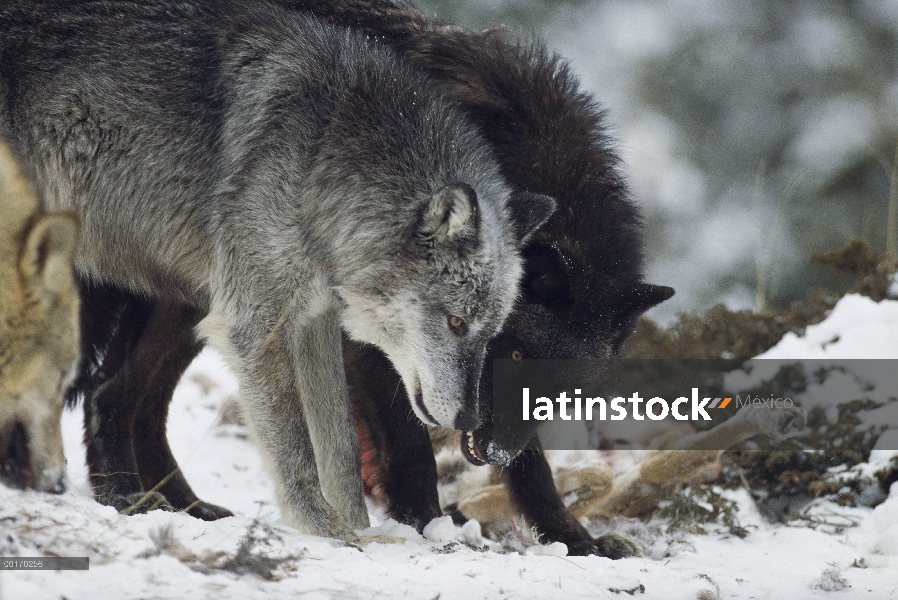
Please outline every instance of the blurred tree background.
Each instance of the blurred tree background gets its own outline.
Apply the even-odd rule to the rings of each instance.
[[[524,36],[536,34],[572,62],[587,88],[609,109],[609,123],[617,139],[634,195],[647,221],[647,268],[649,281],[675,286],[678,295],[651,313],[656,319],[667,320],[680,310],[702,310],[720,301],[732,308],[782,306],[803,297],[809,289],[823,285],[839,292],[852,283],[809,260],[812,252],[833,249],[858,236],[885,253],[890,193],[898,204],[898,180],[890,188],[898,144],[898,0],[450,0],[417,2],[428,14],[477,29],[501,23]]]

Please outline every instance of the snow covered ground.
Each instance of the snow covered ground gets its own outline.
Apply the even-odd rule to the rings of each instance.
[[[90,556],[89,571],[46,572],[0,571],[0,600],[36,599],[303,598],[433,598],[474,600],[478,598],[782,598],[898,598],[898,483],[887,500],[875,508],[847,508],[823,500],[815,509],[839,526],[814,529],[767,523],[744,490],[722,492],[738,503],[740,523],[751,531],[743,540],[729,535],[723,527],[704,535],[659,536],[651,523],[621,521],[617,526],[645,544],[645,557],[615,561],[594,557],[567,557],[558,545],[509,552],[494,542],[487,551],[471,548],[479,543],[477,527],[456,528],[445,522],[433,522],[426,538],[393,522],[383,523],[383,515],[372,506],[372,519],[382,525],[367,533],[393,537],[395,543],[372,543],[359,550],[334,541],[301,534],[280,522],[270,483],[253,446],[239,425],[217,425],[221,404],[237,392],[236,382],[216,353],[206,350],[193,364],[176,392],[169,422],[169,439],[187,478],[201,498],[233,509],[237,516],[208,524],[182,514],[162,512],[126,517],[94,502],[89,492],[81,443],[80,411],[65,413],[63,423],[71,484],[69,492],[59,496],[0,488],[0,556]],[[809,329],[804,337],[787,336],[767,357],[898,357],[898,301],[877,303],[852,295],[840,302],[828,320]],[[883,465],[894,452],[878,451],[873,460]]]

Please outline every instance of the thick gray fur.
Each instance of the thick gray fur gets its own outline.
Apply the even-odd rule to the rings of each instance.
[[[361,484],[358,444],[348,403],[340,340],[341,327],[354,339],[378,345],[394,363],[423,421],[453,427],[461,415],[476,419],[478,384],[487,341],[499,330],[512,304],[521,270],[519,246],[549,215],[555,204],[545,197],[509,194],[486,144],[457,107],[437,93],[433,84],[390,51],[360,35],[263,2],[83,2],[16,0],[0,4],[0,126],[27,162],[48,210],[75,209],[84,223],[75,265],[81,278],[116,284],[152,298],[172,298],[209,311],[198,332],[222,351],[238,375],[245,412],[276,485],[285,519],[307,533],[353,539],[351,529],[368,526]],[[465,327],[449,327],[449,316],[462,317]]]

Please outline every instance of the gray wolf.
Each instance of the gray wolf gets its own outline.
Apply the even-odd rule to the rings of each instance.
[[[528,240],[521,293],[500,334],[491,342],[480,388],[481,427],[453,439],[471,462],[503,465],[502,476],[516,506],[547,540],[565,542],[573,554],[596,554],[618,558],[635,553],[635,546],[616,537],[594,540],[562,503],[537,437],[531,438],[525,448],[502,448],[492,437],[490,360],[496,358],[600,358],[618,354],[642,312],[673,295],[673,289],[644,283],[642,275],[643,238],[638,210],[630,197],[601,107],[584,91],[567,63],[537,42],[521,42],[499,28],[479,33],[429,19],[406,3],[387,0],[285,0],[279,3],[293,10],[307,11],[382,39],[442,84],[480,127],[512,189],[547,194],[558,200],[559,210]],[[134,429],[132,437],[87,440],[91,472],[103,472],[103,461],[117,457],[127,469],[138,471],[149,487],[177,469],[165,438],[164,415],[178,378],[202,346],[188,333],[199,316],[184,306],[149,300],[119,287],[92,286],[85,302],[95,308],[85,323],[85,365],[72,396],[84,395],[88,421],[106,404],[148,426]],[[443,513],[437,491],[437,468],[427,430],[411,414],[413,407],[386,355],[376,348],[344,338],[343,353],[352,404],[366,459],[363,465],[367,489],[385,504],[391,517],[419,528]],[[159,488],[172,504],[208,520],[228,512],[199,500],[179,473]]]
[[[73,272],[72,261],[78,234],[78,219],[71,213],[44,214],[32,185],[8,144],[0,140],[0,296],[0,480],[16,487],[33,487],[39,490],[59,493],[65,490],[67,478],[60,428],[60,420],[65,390],[74,377],[79,356],[78,291]]]
[[[0,11],[0,122],[32,169],[47,209],[73,209],[81,216],[84,232],[74,261],[80,278],[102,285],[108,283],[149,298],[184,303],[206,314],[197,327],[200,336],[221,349],[240,379],[242,408],[274,479],[285,520],[307,533],[354,540],[351,528],[367,527],[358,449],[342,365],[341,328],[354,340],[378,346],[401,376],[415,412],[423,422],[462,429],[479,425],[478,388],[487,343],[500,329],[515,297],[522,268],[519,247],[555,209],[551,198],[508,190],[485,141],[457,106],[439,94],[429,80],[387,48],[357,33],[267,3],[192,1],[5,2]],[[98,418],[85,423],[98,440],[108,436]]]

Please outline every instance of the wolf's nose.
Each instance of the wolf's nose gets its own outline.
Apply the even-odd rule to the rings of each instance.
[[[480,426],[480,420],[478,412],[474,409],[469,409],[459,413],[455,420],[455,429],[463,431],[474,431]]]
[[[66,491],[68,482],[67,474],[63,473],[47,491],[54,494],[60,494]]]

